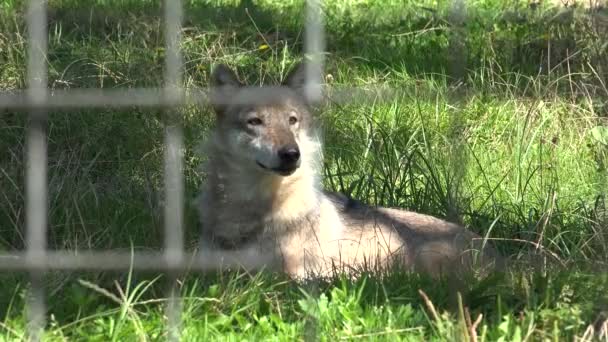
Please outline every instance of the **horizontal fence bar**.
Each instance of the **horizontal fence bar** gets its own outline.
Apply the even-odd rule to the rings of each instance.
[[[70,89],[54,90],[48,94],[48,98],[32,102],[25,90],[5,91],[0,91],[0,110],[56,109],[113,108],[144,107],[171,107],[188,105],[205,106],[209,104],[210,88],[191,88],[174,91],[180,93],[175,96],[166,96],[166,88],[130,88],[128,89]],[[419,95],[435,93],[431,89],[417,88],[397,88],[371,85],[364,87],[345,87],[337,86],[325,87],[321,104],[327,103],[350,104],[375,103],[379,101],[392,101],[404,95]],[[234,93],[230,93],[223,97],[219,97],[213,100],[216,104],[250,105],[259,104],[270,101],[275,101],[288,91],[293,92],[291,88],[281,87],[243,87],[243,96],[233,97]]]
[[[0,253],[0,270],[14,271],[57,270],[95,270],[99,271],[124,270],[132,269],[137,270],[162,271],[177,271],[194,270],[202,271],[233,267],[243,267],[249,269],[259,269],[271,264],[275,258],[271,256],[252,255],[245,251],[209,251],[202,253],[184,253],[183,257],[178,263],[174,260],[168,261],[165,253],[161,252],[141,251],[128,252],[122,251],[81,251],[77,252],[69,251],[57,251],[49,250],[43,259],[29,256],[25,252],[11,253]]]
[[[33,103],[26,97],[24,91],[0,92],[0,109],[35,109],[39,108],[54,109],[61,109],[95,107],[156,107],[175,106],[186,103],[182,96],[177,96],[168,98],[164,96],[165,92],[164,88],[134,88],[130,89],[63,89],[50,91],[46,100],[40,101]],[[206,95],[200,94],[198,95],[205,95],[200,104],[206,103]],[[196,102],[191,97],[190,101]]]
[[[187,271],[211,271],[229,268],[266,269],[277,266],[277,258],[270,252],[266,255],[262,255],[258,252],[242,251],[237,250],[188,252],[184,253],[180,261],[168,260],[165,251],[150,251],[136,250],[132,252],[121,250],[78,251],[64,250],[47,250],[43,259],[30,255],[25,252],[6,252],[0,253],[0,271],[10,271],[35,272],[40,270],[65,271],[122,271],[131,269],[142,271],[174,272]],[[520,260],[516,258],[504,260],[504,266],[530,266],[537,267],[547,260],[555,267],[568,268],[570,265],[557,258],[555,254],[549,251],[542,250],[539,254],[531,254]],[[589,260],[575,266],[582,270],[587,269],[580,267],[584,265],[597,272],[608,272],[608,263],[601,260]],[[518,242],[534,246],[534,242],[516,239],[487,238],[491,241],[503,241]]]

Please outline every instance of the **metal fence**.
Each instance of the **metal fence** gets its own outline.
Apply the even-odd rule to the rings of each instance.
[[[216,269],[220,263],[225,266],[232,264],[257,266],[265,260],[251,260],[242,256],[237,252],[194,254],[185,252],[183,221],[184,208],[183,139],[176,109],[180,106],[192,104],[203,105],[207,103],[207,92],[203,90],[185,90],[182,86],[182,57],[180,51],[180,41],[183,13],[181,0],[164,0],[164,32],[166,47],[164,86],[160,88],[118,89],[76,89],[51,91],[47,86],[47,0],[29,0],[26,16],[28,33],[27,90],[0,94],[0,109],[16,109],[29,111],[30,123],[27,131],[26,208],[26,251],[0,254],[0,269],[11,271],[29,271],[32,287],[27,305],[28,321],[27,332],[32,340],[40,340],[45,321],[45,295],[42,282],[45,272],[52,270],[151,270],[167,272],[171,281],[175,283],[176,272],[182,270],[205,270]],[[49,110],[63,108],[128,107],[132,106],[163,108],[170,122],[165,129],[164,180],[164,250],[157,252],[79,251],[47,251],[48,190],[47,177],[47,135],[46,130],[47,114]],[[305,53],[313,57],[307,71],[306,96],[316,97],[320,96],[320,87],[324,38],[319,0],[308,0],[306,9]],[[167,309],[169,337],[173,340],[179,340],[179,300],[173,287],[169,294]]]

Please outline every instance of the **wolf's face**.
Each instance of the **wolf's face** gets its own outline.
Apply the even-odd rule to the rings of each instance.
[[[212,75],[212,85],[211,102],[217,114],[217,133],[224,149],[224,157],[244,168],[286,176],[293,174],[300,166],[305,157],[311,118],[302,94],[304,68],[302,65],[289,75],[283,87],[263,88],[247,88],[239,82],[235,74],[227,66],[221,65],[216,67]]]

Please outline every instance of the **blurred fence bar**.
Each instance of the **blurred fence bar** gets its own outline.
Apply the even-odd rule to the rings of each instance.
[[[273,260],[269,257],[253,256],[248,253],[235,251],[217,252],[184,253],[179,263],[168,263],[165,252],[151,251],[116,251],[112,250],[98,251],[82,250],[84,251],[48,250],[43,255],[31,256],[27,252],[5,253],[0,253],[0,270],[9,271],[26,271],[39,272],[43,270],[88,270],[111,271],[126,270],[130,269],[144,271],[206,271],[232,267],[242,267],[254,269],[268,264]]]
[[[30,103],[28,92],[21,91],[0,92],[0,110],[33,110],[37,109],[52,110],[72,110],[86,108],[172,108],[178,106],[207,106],[209,89],[205,88],[185,88],[168,91],[162,88],[130,88],[128,89],[58,89],[48,93],[45,99]],[[363,87],[357,88],[341,86],[325,86],[322,95],[322,101],[340,104],[354,104],[377,103],[381,101],[389,101],[404,95],[425,92],[424,88],[419,87],[415,89],[401,88],[396,88],[380,85],[367,85]],[[245,87],[242,91],[249,92],[251,96],[243,97],[243,103],[234,102],[235,98],[225,98],[232,104],[247,104],[261,102],[276,97],[276,91],[282,87]],[[433,89],[428,89],[429,95]]]
[[[166,114],[164,167],[165,203],[164,213],[165,243],[165,261],[169,266],[178,265],[183,262],[184,246],[184,235],[183,222],[184,200],[183,147],[183,137],[179,115],[179,109],[174,110],[168,108]],[[180,46],[182,21],[182,5],[181,0],[164,0],[164,19],[166,50],[164,85],[164,98],[166,102],[173,102],[180,96],[182,89],[182,79],[181,75],[182,61]],[[167,319],[167,336],[170,341],[180,341],[180,308],[179,291],[176,272],[168,272],[168,301],[166,305]]]
[[[27,133],[27,166],[25,183],[26,189],[26,253],[25,258],[31,264],[44,259],[47,245],[46,235],[48,210],[47,205],[48,190],[47,175],[47,151],[46,118],[47,114],[43,108],[39,108],[30,110],[30,120]],[[48,44],[47,39],[47,29],[46,0],[30,0],[28,4],[27,15],[28,44],[27,79],[27,88],[26,98],[29,103],[42,103],[46,101],[47,95],[47,76],[46,57]],[[31,288],[29,294],[26,311],[28,320],[27,331],[29,338],[34,341],[40,341],[45,323],[45,295],[43,285],[45,268],[41,267],[36,270],[30,269]]]

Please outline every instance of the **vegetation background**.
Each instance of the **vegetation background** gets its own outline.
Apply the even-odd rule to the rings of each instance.
[[[490,239],[513,263],[508,272],[456,287],[446,280],[437,282],[423,276],[394,272],[381,276],[368,273],[356,280],[338,277],[311,284],[297,284],[280,275],[265,273],[251,275],[235,272],[184,275],[181,279],[183,340],[293,340],[312,336],[322,340],[581,340],[608,339],[608,278],[605,272],[608,250],[606,190],[608,178],[608,11],[600,6],[533,3],[526,1],[474,0],[456,8],[450,1],[370,0],[342,0],[323,3],[327,43],[325,79],[329,87],[358,87],[373,92],[379,87],[390,87],[398,92],[393,97],[369,96],[369,101],[329,102],[320,113],[325,144],[325,186],[373,204],[401,207],[458,221]],[[99,109],[49,113],[49,245],[55,249],[159,249],[162,245],[162,195],[163,117],[161,111],[136,109]],[[165,55],[160,0],[49,0],[49,88],[54,89],[79,88],[161,87]],[[304,5],[302,0],[186,0],[182,43],[185,87],[207,87],[212,66],[221,61],[239,69],[239,77],[254,84],[278,82],[302,56]],[[44,340],[165,340],[165,294],[162,275],[147,273],[52,272],[46,276],[48,318]],[[24,247],[24,150],[27,116],[25,112],[4,111],[0,113],[0,252],[14,251]],[[25,1],[5,0],[0,4],[0,90],[25,88],[26,54]],[[1,273],[0,278],[0,341],[19,341],[25,338],[25,307],[28,285],[24,274]],[[193,107],[181,109],[186,146],[185,163],[187,203],[191,203],[205,177],[198,168],[202,160],[195,150],[214,120],[209,108]],[[194,246],[198,235],[196,211],[189,204],[186,209],[187,246]]]

